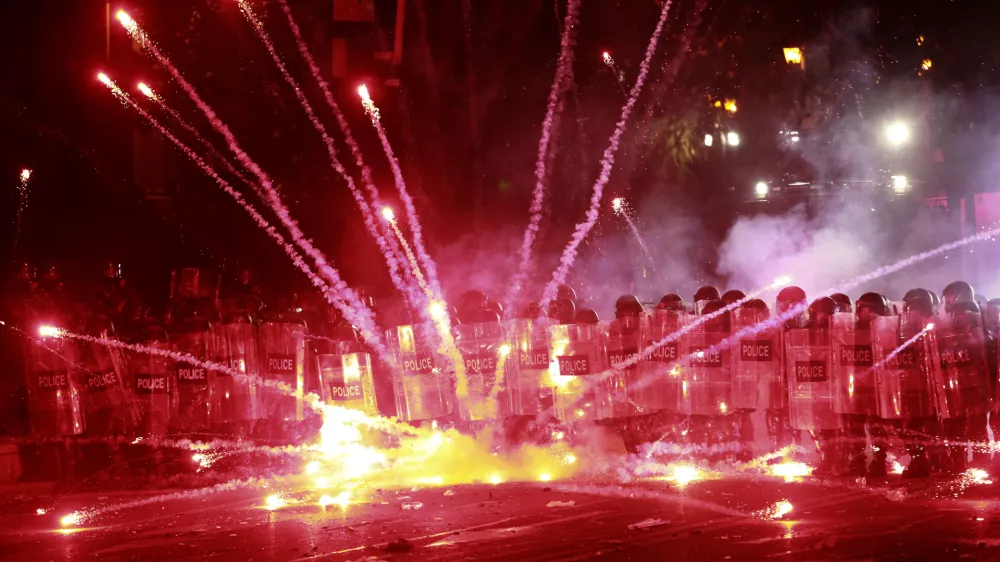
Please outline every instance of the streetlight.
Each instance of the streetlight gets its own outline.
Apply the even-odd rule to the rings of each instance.
[[[906,191],[909,187],[908,178],[903,175],[895,175],[890,177],[892,189],[897,193],[902,193]]]
[[[731,146],[738,146],[740,142],[740,138],[737,132],[730,132],[726,133],[726,142]]]
[[[758,198],[763,198],[767,196],[769,189],[769,187],[767,183],[763,181],[758,181],[755,186],[755,193]]]
[[[910,137],[910,130],[907,124],[898,121],[888,125],[885,130],[885,134],[887,139],[892,146],[897,147],[907,143]]]
[[[713,145],[714,139],[713,135],[711,134],[705,134],[704,139],[704,144],[706,147],[710,147]]]

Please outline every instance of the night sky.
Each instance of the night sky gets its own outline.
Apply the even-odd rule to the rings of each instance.
[[[892,106],[900,90],[930,92],[928,149],[944,149],[948,190],[992,190],[979,173],[997,146],[995,122],[998,42],[991,26],[996,10],[983,2],[749,2],[676,0],[651,75],[627,134],[609,190],[642,203],[664,192],[694,204],[717,204],[705,223],[724,233],[733,215],[720,201],[755,174],[790,162],[773,139],[778,128],[794,126],[807,109],[830,124],[845,115]],[[164,298],[170,268],[189,264],[219,267],[229,279],[248,266],[275,290],[307,284],[238,208],[180,154],[166,146],[161,198],[136,183],[132,144],[162,142],[93,78],[102,69],[128,89],[145,79],[206,135],[211,130],[163,70],[136,50],[116,21],[111,28],[111,61],[106,60],[105,2],[99,0],[3,2],[3,83],[0,92],[0,211],[0,256],[43,263],[58,259],[73,279],[97,276],[102,259],[124,261],[126,274],[153,297]],[[461,1],[409,1],[400,89],[378,84],[394,71],[367,58],[351,59],[348,78],[333,87],[386,197],[393,193],[388,165],[352,91],[362,79],[370,84],[418,205],[432,248],[463,236],[520,233],[526,223],[540,124],[553,74],[564,3],[538,0],[471,0],[470,54],[466,47]],[[233,1],[217,0],[178,2],[131,0],[111,7],[128,9],[229,124],[249,151],[277,181],[293,213],[353,283],[387,291],[387,278],[341,179],[331,172],[322,144]],[[566,95],[551,167],[551,192],[541,248],[557,250],[585,208],[599,159],[623,101],[611,71],[600,62],[600,52],[609,49],[631,85],[660,7],[654,0],[584,1],[572,88]],[[295,48],[276,2],[254,2],[254,7],[348,160],[339,132]],[[322,68],[329,68],[330,0],[292,1],[293,10]],[[698,147],[705,125],[727,118],[744,132],[744,149],[721,160]],[[378,2],[378,25],[350,32],[364,48],[391,50],[395,2]],[[695,141],[689,160],[675,162],[647,134],[663,123],[690,123],[679,137]],[[15,257],[13,244],[18,172],[25,167],[35,170]],[[789,44],[805,45],[809,64],[801,83],[790,81],[780,48]],[[708,99],[737,98],[741,108],[735,117],[717,115]],[[686,29],[694,24],[690,53],[676,51]],[[916,76],[923,58],[933,59],[932,72]],[[670,84],[660,82],[673,63],[677,78]],[[818,107],[801,102],[818,90]]]

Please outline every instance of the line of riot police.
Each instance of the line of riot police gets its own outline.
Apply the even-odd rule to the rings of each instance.
[[[8,321],[30,337],[18,339],[16,347],[22,351],[29,434],[39,439],[72,436],[111,436],[146,437],[214,435],[283,440],[309,437],[318,429],[319,417],[308,406],[309,395],[377,415],[371,359],[352,327],[325,307],[313,307],[295,294],[267,310],[247,277],[220,299],[218,274],[194,268],[175,271],[171,285],[171,303],[167,314],[157,319],[129,290],[112,267],[89,307],[72,306],[36,289],[29,269],[25,269],[7,295]],[[126,351],[100,342],[109,339],[194,358],[181,362],[165,354]],[[97,339],[87,340],[38,332],[40,326],[51,326]],[[224,369],[208,368],[213,364],[223,365]]]
[[[748,460],[764,441],[770,450],[810,440],[821,458],[817,473],[875,477],[886,475],[890,451],[899,459],[910,458],[904,476],[927,476],[933,471],[955,473],[986,462],[987,414],[994,410],[997,375],[996,329],[1000,324],[1000,301],[990,301],[981,309],[971,285],[958,281],[943,289],[943,302],[934,292],[915,288],[896,303],[877,293],[864,293],[855,303],[844,293],[821,297],[808,304],[806,293],[795,286],[781,289],[772,307],[737,290],[721,294],[711,286],[700,289],[689,304],[676,294],[665,295],[656,306],[647,307],[631,294],[617,299],[614,319],[601,323],[592,309],[577,309],[574,292],[565,287],[546,312],[531,304],[504,321],[502,308],[477,291],[464,294],[451,314],[468,384],[468,395],[455,395],[452,374],[434,353],[433,332],[416,324],[395,327],[389,334],[400,368],[392,374],[398,416],[411,421],[454,417],[472,421],[525,417],[543,421],[549,414],[566,426],[587,427],[589,421],[617,426],[631,451],[653,442],[659,453]]]
[[[110,269],[103,304],[72,322],[54,305],[24,310],[17,319],[22,327],[50,323],[99,338],[114,339],[181,353],[226,366],[225,372],[152,354],[123,352],[101,344],[46,337],[30,343],[25,364],[31,431],[37,436],[215,434],[277,438],[308,427],[308,394],[374,415],[394,412],[403,422],[439,421],[476,425],[503,419],[516,434],[538,430],[544,439],[554,424],[584,432],[595,423],[617,426],[630,450],[651,444],[660,454],[747,459],[764,443],[771,450],[810,439],[820,455],[819,473],[884,476],[890,452],[911,457],[905,475],[964,471],[969,460],[984,464],[983,447],[968,447],[987,440],[987,417],[997,403],[997,330],[1000,325],[1000,301],[978,305],[972,287],[959,281],[944,288],[942,302],[934,292],[914,288],[898,303],[868,292],[854,302],[843,293],[821,297],[808,304],[806,293],[795,286],[781,289],[772,307],[741,292],[702,287],[689,304],[674,293],[647,307],[631,294],[617,299],[614,318],[602,323],[592,309],[578,308],[574,291],[563,286],[546,311],[531,303],[506,318],[504,308],[476,290],[463,294],[449,310],[457,357],[444,355],[434,326],[415,317],[386,331],[394,368],[383,370],[342,317],[295,295],[267,310],[246,279],[220,302],[217,276],[189,268],[174,273],[169,316],[152,319]]]

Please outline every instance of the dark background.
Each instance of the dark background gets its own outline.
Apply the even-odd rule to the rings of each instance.
[[[742,208],[739,204],[757,176],[803,168],[820,177],[863,175],[871,171],[856,154],[846,157],[836,148],[856,141],[842,132],[872,127],[897,107],[916,108],[921,123],[911,158],[922,165],[922,178],[947,197],[994,189],[991,164],[998,147],[995,92],[1000,45],[993,28],[996,12],[989,2],[876,1],[842,2],[676,0],[607,194],[627,196],[635,205],[667,197],[697,211],[711,240],[721,238]],[[242,268],[252,268],[271,292],[307,283],[232,201],[94,79],[100,69],[131,91],[138,80],[147,81],[220,148],[219,140],[167,74],[138,51],[116,21],[110,28],[109,50],[104,0],[3,2],[2,6],[0,118],[0,258],[61,262],[74,286],[98,275],[102,259],[124,262],[126,276],[153,300],[165,301],[170,269],[182,265],[213,266],[232,281]],[[368,82],[416,199],[432,252],[459,237],[486,238],[499,231],[519,236],[527,220],[538,137],[556,61],[564,1],[530,0],[408,0],[401,66],[382,61],[374,53],[392,51],[397,2],[377,0],[375,23],[335,23],[332,0],[291,0],[292,9],[323,71],[331,69],[331,37],[346,37],[349,47],[347,74],[332,84],[387,200],[395,193],[385,158],[353,92],[358,82]],[[234,2],[226,0],[132,1],[110,4],[128,10],[229,124],[248,151],[276,179],[292,213],[353,284],[388,294],[387,276],[341,179],[332,173],[321,142]],[[582,7],[573,84],[556,131],[541,249],[545,255],[561,248],[572,225],[582,217],[602,152],[624,101],[610,70],[600,62],[601,50],[610,50],[630,86],[661,6],[653,0],[587,0]],[[251,2],[340,147],[342,160],[350,161],[341,135],[297,53],[277,2]],[[715,128],[740,130],[740,150],[706,150],[700,139]],[[23,167],[34,170],[18,243],[14,245],[18,174]],[[788,151],[776,140],[779,129],[798,129],[809,122],[801,153]],[[807,54],[806,70],[784,64],[781,46],[802,45]],[[711,106],[713,99],[736,98],[740,110],[733,116]],[[933,68],[919,76],[921,59],[932,58]]]

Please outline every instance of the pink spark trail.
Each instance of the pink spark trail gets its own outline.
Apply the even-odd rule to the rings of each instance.
[[[542,214],[546,185],[546,161],[549,151],[554,120],[559,106],[559,97],[571,75],[573,62],[576,29],[579,13],[579,0],[569,0],[560,41],[560,51],[554,80],[548,98],[546,114],[542,127],[535,170],[536,181],[529,210],[530,216],[519,253],[520,263],[505,296],[504,303],[509,309],[514,305],[514,300],[526,281],[531,262],[533,244],[538,233]]]
[[[574,262],[579,246],[587,236],[596,222],[604,188],[609,180],[621,137],[647,77],[651,60],[654,54],[670,8],[671,0],[665,0],[655,29],[651,37],[635,83],[632,88],[628,100],[622,110],[620,118],[605,150],[601,162],[601,170],[598,178],[594,185],[590,206],[586,214],[586,220],[578,224],[569,243],[564,250],[558,267],[544,290],[541,305],[544,310],[555,296],[557,287],[565,281]]]
[[[990,239],[1000,233],[1000,228],[981,232],[967,237],[909,257],[858,276],[818,293],[824,295],[848,291],[871,280],[891,274],[910,266],[972,243]],[[740,330],[715,345],[701,351],[710,353],[726,349],[742,339],[758,334],[764,331],[781,325],[786,321],[804,312],[808,307],[808,303],[801,303],[792,307],[785,312],[755,325]],[[647,358],[653,351],[671,341],[675,341],[692,326],[702,323],[727,312],[728,306],[711,314],[698,317],[696,321],[675,333],[646,347],[613,369],[603,372],[600,376],[609,376],[614,372],[635,364],[639,360]],[[689,357],[676,360],[675,365],[686,361]],[[645,384],[639,383],[640,388]],[[926,328],[921,334],[929,330]]]
[[[377,333],[374,323],[369,317],[360,315],[345,301],[344,297],[313,272],[294,246],[286,242],[282,235],[261,216],[229,183],[224,180],[200,157],[191,149],[171,133],[104,74],[99,74],[99,78],[112,92],[120,100],[130,106],[146,119],[162,134],[172,142],[208,175],[228,194],[235,199],[259,226],[282,248],[295,264],[325,296],[327,300],[352,321],[365,322],[363,330],[368,333]],[[365,339],[384,357],[391,357],[380,338]]]
[[[195,89],[130,16],[123,11],[119,11],[117,17],[133,39],[140,43],[174,78],[203,113],[212,125],[226,140],[228,146],[240,162],[257,177],[266,194],[269,205],[287,229],[296,245],[314,260],[321,273],[330,281],[334,294],[342,295],[347,304],[342,311],[350,322],[359,327],[365,340],[374,343],[380,352],[384,352],[385,348],[378,333],[372,312],[364,305],[356,293],[341,279],[337,270],[331,266],[326,258],[304,235],[295,220],[291,217],[287,208],[282,204],[270,178],[260,167],[240,146],[231,130],[219,118],[212,107],[203,100]]]
[[[333,139],[329,135],[325,127],[319,119],[298,83],[290,74],[287,68],[264,29],[262,24],[245,0],[238,0],[239,7],[256,32],[268,51],[273,61],[286,81],[292,89],[310,121],[324,142],[332,167],[345,181],[361,212],[364,224],[384,255],[390,276],[395,286],[406,296],[409,292],[409,288],[399,274],[401,265],[376,224],[372,210],[353,180],[337,157]]]
[[[360,149],[352,133],[350,126],[341,109],[331,93],[329,86],[302,37],[300,29],[294,19],[290,8],[286,0],[279,0],[281,6],[294,37],[299,53],[307,64],[323,95],[324,100],[334,115],[350,149],[356,165],[360,171],[361,179],[371,199],[371,203],[374,208],[379,208],[383,207],[377,187],[372,179],[371,170],[365,163]],[[393,241],[390,230],[386,228],[382,232],[397,262],[402,263],[404,258],[400,249]],[[419,309],[424,307],[417,303],[413,303],[415,308]]]
[[[177,110],[166,103],[165,99],[143,83],[139,83],[138,88],[144,96],[153,101],[172,118],[174,122],[190,134],[194,138],[231,173],[263,197],[263,194],[258,186],[247,178],[244,173],[238,170],[212,143],[202,136],[198,130],[184,119]]]
[[[369,115],[388,159],[397,189],[406,212],[413,238],[413,245],[424,269],[430,285],[436,295],[441,295],[442,291],[438,279],[436,266],[424,247],[421,228],[414,203],[408,192],[401,169],[381,122],[378,110],[370,96],[366,86],[362,85],[357,89],[366,111]]]

